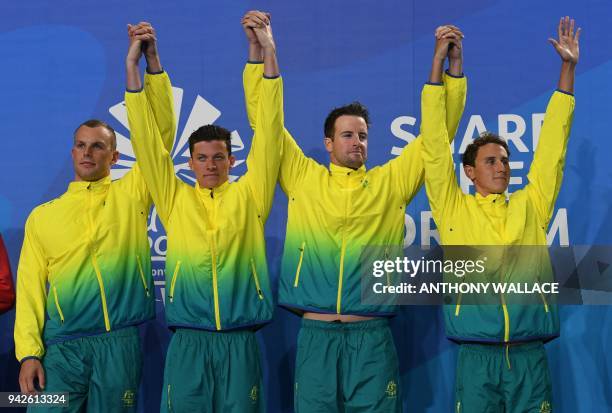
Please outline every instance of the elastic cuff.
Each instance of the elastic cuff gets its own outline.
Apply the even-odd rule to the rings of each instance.
[[[126,92],[131,93],[138,93],[142,92],[143,88],[142,86],[140,89],[135,90],[131,90],[126,88]]]
[[[443,83],[441,82],[430,82],[429,81],[425,82],[426,85],[437,86],[443,86]]]
[[[150,71],[148,67],[146,67],[146,73],[152,75],[156,75],[164,73],[164,70],[162,69],[159,71],[155,71],[157,72]]]
[[[247,64],[262,64],[265,62],[261,61],[255,61],[247,60]]]
[[[570,92],[562,90],[562,89],[557,88],[556,91],[567,95],[574,96],[574,94]]]
[[[445,70],[446,75],[450,76],[448,77],[457,78],[461,78],[465,77],[464,73],[462,71],[461,75],[454,75],[450,73],[448,69]]]
[[[266,76],[264,73],[263,78],[266,79],[276,79],[280,77],[280,74],[275,76]]]
[[[20,360],[20,364],[27,360],[31,359],[35,359],[39,361],[42,361],[39,357],[35,356],[27,356]]]

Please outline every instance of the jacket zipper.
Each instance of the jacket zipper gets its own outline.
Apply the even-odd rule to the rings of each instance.
[[[510,339],[510,324],[509,313],[507,307],[506,301],[503,293],[500,293],[500,298],[501,300],[504,319],[504,342],[508,343]],[[502,265],[501,278],[502,283],[506,272],[505,265]],[[504,261],[505,264],[505,257],[503,257]]]
[[[258,296],[260,300],[264,299],[262,291],[260,287],[255,264],[253,259],[251,258],[250,263],[251,261],[252,272],[254,279]]]
[[[457,300],[457,302],[455,310],[455,316],[458,317],[460,313],[461,304],[462,296],[461,292],[459,292]]]
[[[100,291],[103,314],[105,326],[106,331],[110,331],[111,327],[109,317],[105,292],[104,285],[101,272],[97,261],[96,252],[94,246],[94,229],[93,220],[91,214],[92,207],[93,201],[93,195],[91,192],[91,183],[88,188],[88,195],[89,207],[88,216],[90,235],[90,247],[92,262],[99,286]]]
[[[300,252],[300,256],[297,267],[294,284],[294,288],[298,287],[299,278],[303,259],[305,247],[305,241],[303,241],[300,248],[299,247]]]
[[[62,311],[59,303],[57,291],[55,286],[54,285],[52,289],[53,291],[55,304],[60,317],[61,323],[62,324],[64,323],[65,319],[64,320],[64,315]]]
[[[150,292],[148,287],[146,283],[145,277],[141,261],[140,256],[137,255],[137,263],[139,271],[139,272],[143,285],[146,295],[148,298],[150,296]]]
[[[220,314],[219,307],[218,281],[217,267],[216,246],[216,242],[214,236],[211,239],[212,268],[212,275],[213,287],[214,301],[215,321],[217,330],[221,330]]]
[[[343,284],[344,262],[345,257],[347,240],[346,239],[346,229],[348,212],[348,208],[351,202],[351,196],[352,192],[349,192],[349,195],[345,205],[344,224],[342,230],[343,231],[341,253],[339,266],[338,287],[337,300],[337,304],[336,308],[337,314],[341,314],[342,290]],[[347,177],[347,184],[348,182],[348,175]]]
[[[176,265],[175,268],[172,279],[171,284],[169,295],[170,302],[172,303],[174,299],[174,293],[176,281],[178,277],[181,264],[181,260],[178,260]]]

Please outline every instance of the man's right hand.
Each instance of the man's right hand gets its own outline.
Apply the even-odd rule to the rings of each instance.
[[[28,359],[23,362],[20,369],[19,378],[20,389],[22,393],[33,394],[37,392],[38,390],[35,385],[35,380],[37,380],[39,389],[44,391],[45,385],[45,373],[41,362],[37,359]]]
[[[445,59],[449,57],[449,69],[450,73],[457,76],[461,75],[462,69],[462,44],[463,34],[457,27],[450,25],[437,27],[435,34],[436,41],[435,42],[434,57],[429,79],[429,83],[441,83],[442,79],[443,67]]]
[[[436,30],[435,35],[436,41],[434,54],[436,58],[443,60],[447,57],[451,60],[456,59],[462,59],[462,40],[464,36],[460,29],[458,27],[451,25],[446,25],[444,26],[439,26]]]
[[[241,21],[242,26],[248,41],[250,45],[261,46],[253,29],[256,27],[264,27],[269,24],[270,20],[270,14],[256,10],[245,13]]]
[[[129,41],[128,52],[126,58],[126,65],[138,65],[140,59],[142,55],[142,40],[132,34],[135,26],[128,24],[128,37]]]

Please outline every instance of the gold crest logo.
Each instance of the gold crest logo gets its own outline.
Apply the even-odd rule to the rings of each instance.
[[[258,389],[257,385],[255,385],[251,388],[249,396],[253,404],[254,403],[258,400]]]
[[[136,396],[134,392],[130,390],[126,390],[122,396],[122,400],[124,407],[134,407],[136,402]]]
[[[550,402],[548,401],[543,401],[540,408],[540,413],[550,413],[552,412],[552,408]]]
[[[397,393],[397,384],[392,380],[387,384],[386,391],[387,397],[391,398],[396,397]]]

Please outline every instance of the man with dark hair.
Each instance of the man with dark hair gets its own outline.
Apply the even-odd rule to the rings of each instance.
[[[230,132],[220,126],[206,125],[193,132],[189,139],[190,153],[189,165],[195,174],[196,186],[189,185],[176,177],[172,160],[168,152],[163,148],[146,93],[141,92],[140,78],[137,64],[128,59],[126,104],[134,149],[168,237],[166,265],[166,318],[168,326],[175,331],[167,352],[161,408],[162,412],[186,412],[191,410],[213,412],[264,412],[265,408],[261,362],[255,331],[270,321],[274,312],[266,260],[264,228],[271,206],[279,168],[283,118],[282,101],[283,90],[277,62],[274,41],[268,19],[264,18],[253,26],[253,33],[263,46],[264,66],[258,121],[247,161],[247,172],[235,183],[229,183],[229,172],[235,161],[231,153]],[[134,44],[128,54],[138,51]]]
[[[402,247],[404,237],[405,207],[420,189],[423,181],[423,165],[421,157],[421,137],[405,147],[401,155],[381,166],[366,170],[369,123],[367,111],[359,103],[331,111],[325,126],[324,144],[330,159],[329,168],[305,156],[288,132],[284,132],[279,181],[288,198],[288,221],[279,287],[279,304],[302,316],[302,326],[298,339],[294,394],[294,409],[299,412],[338,412],[347,411],[396,412],[401,410],[402,401],[396,350],[388,324],[388,318],[394,315],[395,307],[387,305],[366,305],[361,302],[361,274],[360,255],[364,246]],[[459,48],[450,48],[449,34],[462,38],[461,32],[453,25],[437,29],[435,52],[444,59],[448,56],[450,67],[444,81],[449,109],[447,123],[449,136],[454,136],[464,107],[466,83],[462,73],[462,58]],[[249,62],[244,71],[245,97],[251,126],[256,122],[261,82],[260,48],[255,37],[247,32],[250,43]]]
[[[424,86],[422,96],[422,131],[426,189],[442,245],[501,246],[496,249],[486,248],[503,258],[490,271],[494,281],[515,282],[532,275],[531,283],[551,277],[548,252],[531,252],[527,260],[517,260],[518,266],[513,266],[505,246],[546,246],[546,232],[561,184],[568,137],[570,132],[574,108],[574,76],[579,54],[579,28],[574,34],[574,22],[567,17],[559,23],[558,40],[550,39],[562,61],[558,88],[549,101],[534,157],[528,176],[529,183],[506,199],[505,193],[510,181],[509,151],[506,143],[490,133],[476,139],[467,149],[463,161],[464,172],[475,186],[476,195],[463,194],[457,184],[446,126],[447,97],[442,86],[442,62],[435,58],[429,83]],[[459,296],[455,304],[443,306],[447,337],[460,344],[457,366],[455,395],[457,412],[550,412],[552,400],[550,377],[543,343],[559,336],[559,320],[557,306],[547,302],[544,295],[537,298],[539,305],[509,302],[509,294],[501,294],[494,303],[462,305]]]
[[[140,378],[142,357],[136,325],[155,318],[154,286],[151,276],[150,249],[147,234],[147,216],[152,204],[140,167],[136,165],[119,180],[111,181],[110,168],[118,159],[114,130],[102,121],[90,119],[75,130],[72,152],[75,178],[63,195],[34,209],[25,224],[25,236],[17,273],[17,305],[14,335],[16,355],[21,364],[19,381],[22,392],[69,392],[69,411],[89,411],[104,412],[135,411]],[[147,76],[146,93],[152,96],[151,106],[163,135],[164,147],[171,148],[174,135],[174,119],[168,103],[173,99],[168,77],[161,70],[155,42],[151,41],[145,51],[149,70],[155,73]]]
[[[476,167],[475,163],[477,155],[479,148],[490,143],[496,144],[503,147],[505,150],[508,158],[510,157],[510,153],[507,142],[500,137],[496,134],[488,131],[484,131],[478,138],[476,138],[473,142],[467,146],[462,156],[462,165],[467,166]]]
[[[335,124],[337,119],[342,116],[355,116],[363,118],[369,128],[370,126],[369,112],[365,106],[359,102],[352,102],[350,104],[333,109],[328,115],[325,120],[324,125],[324,136],[333,137],[335,133]]]
[[[6,249],[1,234],[0,237],[0,315],[8,311],[13,307],[15,299],[15,293],[13,283],[12,274]]]

